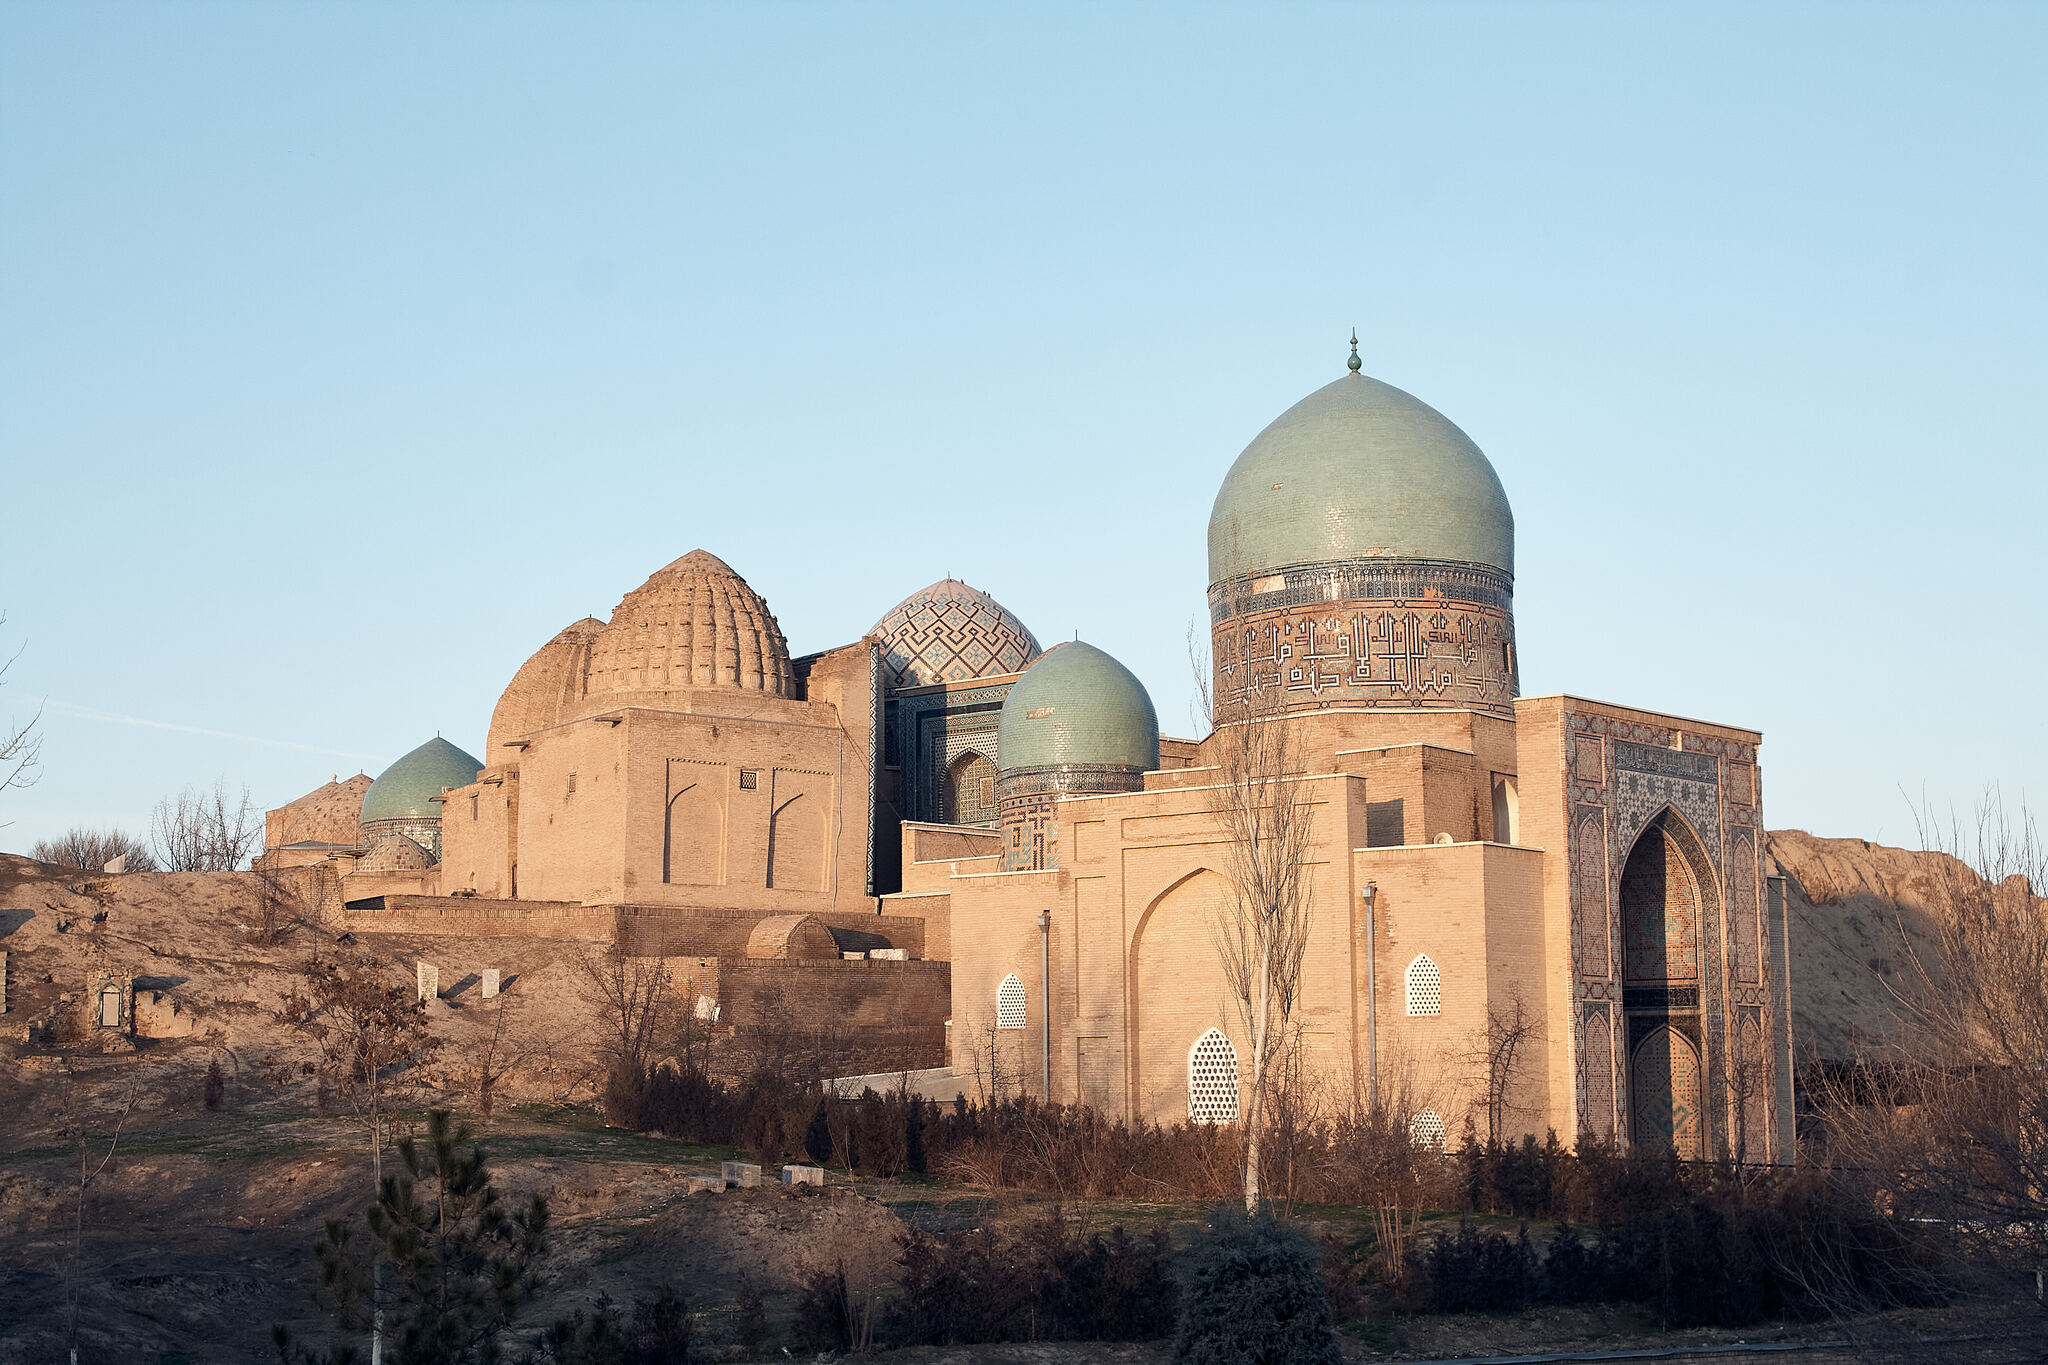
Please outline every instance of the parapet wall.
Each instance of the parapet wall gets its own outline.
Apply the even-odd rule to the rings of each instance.
[[[362,932],[441,936],[542,938],[621,945],[631,956],[694,957],[745,960],[750,933],[770,913],[756,910],[710,910],[678,907],[582,905],[573,902],[387,894],[354,902],[344,911],[349,928]],[[913,959],[925,957],[926,921],[917,917],[829,912],[809,916],[832,930],[848,951],[887,947],[905,949]]]
[[[770,912],[628,905],[617,907],[617,941],[632,956],[695,956],[746,959],[749,936],[761,921],[771,917]],[[863,951],[882,946],[906,949],[912,958],[925,957],[925,924],[921,918],[862,913],[809,912],[809,917],[831,929],[846,949]]]
[[[610,906],[584,906],[569,902],[504,900],[475,897],[441,897],[392,895],[350,904],[346,912],[349,928],[362,932],[477,937],[521,937],[609,943],[615,938],[616,910]]]

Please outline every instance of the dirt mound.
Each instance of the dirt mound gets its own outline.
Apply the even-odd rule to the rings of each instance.
[[[414,1078],[447,1103],[473,1097],[485,1066],[499,1076],[493,1094],[503,1102],[587,1097],[593,1077],[591,1016],[580,965],[587,946],[547,940],[347,935],[299,902],[277,908],[275,887],[255,873],[89,875],[0,854],[0,948],[9,954],[9,1013],[0,1017],[0,1066],[10,1059],[25,1081],[104,1090],[100,1103],[118,1104],[114,1090],[133,1082],[152,1094],[190,1090],[211,1059],[220,1059],[237,1099],[291,1100],[303,1114],[315,1108],[317,1039],[303,1027],[310,964],[340,960],[409,991],[421,961],[438,967],[441,995],[427,1007],[430,1029],[445,1046]],[[155,1038],[89,1027],[85,997],[101,972],[131,978],[141,1011],[136,1034],[178,1034]],[[6,1127],[16,1142],[41,1132],[48,1117],[31,1102]],[[502,994],[482,999],[482,973],[498,970]],[[127,1059],[118,1077],[93,1065],[101,1055]]]
[[[1773,831],[1768,837],[1765,872],[1786,877],[1795,1045],[1800,1055],[1842,1061],[1900,1034],[1914,1000],[1927,988],[1922,970],[1938,976],[1932,920],[1942,879],[1962,869],[1945,854],[1896,849],[1861,840],[1818,838],[1800,830]]]
[[[669,1267],[684,1278],[747,1277],[769,1290],[798,1288],[809,1275],[843,1265],[856,1283],[895,1278],[897,1239],[908,1226],[883,1204],[841,1188],[818,1194],[805,1189],[762,1188],[691,1197],[657,1215],[628,1240],[634,1253]]]

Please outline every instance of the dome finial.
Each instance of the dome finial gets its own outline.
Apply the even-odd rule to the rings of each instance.
[[[1350,337],[1351,354],[1347,363],[1347,369],[1355,375],[1361,371],[1362,365],[1358,352],[1358,340],[1354,326]]]

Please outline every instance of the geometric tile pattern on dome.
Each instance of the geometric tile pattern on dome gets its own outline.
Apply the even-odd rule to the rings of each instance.
[[[1042,651],[1025,624],[987,594],[949,577],[913,594],[886,613],[870,632],[882,641],[884,680],[891,689],[973,680],[1023,671]]]

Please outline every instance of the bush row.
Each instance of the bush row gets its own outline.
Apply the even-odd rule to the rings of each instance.
[[[1544,1256],[1529,1241],[1474,1227],[1414,1241],[1390,1262],[1369,1238],[1337,1250],[1336,1287],[1368,1264],[1416,1309],[1516,1308],[1538,1300],[1647,1302],[1672,1325],[1739,1324],[1831,1306],[1918,1303],[1940,1296],[1943,1283],[1933,1233],[1888,1217],[1870,1197],[1818,1173],[1680,1163],[1670,1152],[1623,1152],[1596,1140],[1568,1149],[1554,1134],[1509,1145],[1478,1141],[1469,1124],[1457,1150],[1442,1154],[1415,1146],[1403,1125],[1384,1117],[1299,1125],[1267,1148],[1264,1181],[1275,1202],[1433,1210],[1555,1221],[1562,1225]],[[1125,1124],[1081,1108],[1042,1104],[1029,1098],[938,1104],[901,1093],[847,1100],[771,1077],[731,1084],[668,1065],[651,1074],[614,1077],[617,1118],[683,1139],[745,1147],[765,1162],[801,1157],[880,1177],[927,1171],[986,1187],[1080,1197],[1219,1203],[1236,1198],[1242,1171],[1241,1134],[1230,1126]],[[1093,1245],[1054,1251],[1062,1232],[1021,1239],[915,1241],[903,1248],[907,1295],[882,1330],[901,1343],[930,1340],[937,1321],[959,1341],[1005,1340],[1058,1320],[1039,1334],[1093,1334],[1074,1302],[1044,1300],[1042,1286],[1091,1283]]]

